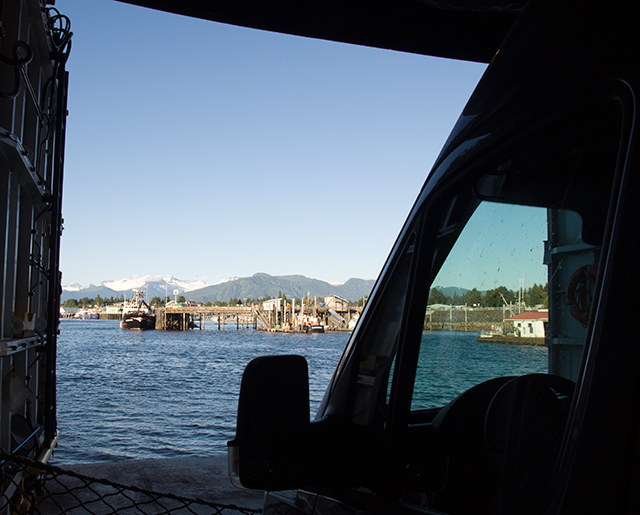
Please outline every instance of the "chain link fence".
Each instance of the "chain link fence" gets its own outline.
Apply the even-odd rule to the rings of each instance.
[[[110,514],[141,514],[252,515],[261,513],[260,509],[238,506],[185,497],[168,493],[161,493],[134,486],[127,486],[105,479],[94,478],[89,476],[0,451],[0,479],[2,486],[0,497],[0,514],[93,514],[97,515]]]

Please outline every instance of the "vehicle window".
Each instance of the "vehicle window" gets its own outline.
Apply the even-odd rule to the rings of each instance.
[[[548,209],[482,201],[464,228],[432,284],[424,321],[424,328],[412,401],[412,409],[437,408],[452,400],[455,396],[475,385],[495,377],[548,372],[548,348],[545,341],[549,323],[548,270],[545,254],[549,228]],[[573,231],[576,241],[580,240],[581,226],[579,217],[564,215],[573,226],[564,228],[566,232]],[[593,264],[594,256],[587,247],[581,255],[580,264]],[[579,324],[575,329],[584,335],[584,328]]]
[[[563,121],[555,121],[553,127],[530,136],[533,144],[513,147],[513,153],[486,162],[467,186],[458,185],[448,205],[440,203],[439,228],[434,259],[437,274],[430,283],[411,407],[416,410],[440,407],[470,387],[492,377],[546,372],[575,381],[578,375],[586,335],[617,163],[622,124],[619,103],[608,100],[578,109]]]

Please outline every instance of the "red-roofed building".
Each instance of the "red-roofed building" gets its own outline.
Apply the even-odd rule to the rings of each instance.
[[[505,319],[505,321],[513,321],[514,325],[514,335],[517,337],[530,337],[545,338],[545,325],[548,321],[548,311],[525,312]]]

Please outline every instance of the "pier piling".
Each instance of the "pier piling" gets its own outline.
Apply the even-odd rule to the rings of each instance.
[[[215,307],[193,306],[171,306],[167,308],[161,308],[159,315],[156,316],[157,322],[156,329],[162,330],[179,331],[184,331],[193,328],[199,327],[200,330],[204,330],[206,320],[217,320],[218,330],[224,330],[225,326],[225,322],[228,317],[231,320],[235,319],[236,323],[236,329],[239,330],[241,325],[244,330],[244,325],[257,327],[256,314],[255,308],[248,306],[229,306]]]

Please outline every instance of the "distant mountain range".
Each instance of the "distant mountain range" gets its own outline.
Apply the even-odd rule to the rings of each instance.
[[[250,277],[226,279],[215,285],[207,285],[202,281],[183,281],[171,276],[135,276],[117,281],[105,281],[98,286],[92,285],[85,287],[76,284],[63,287],[61,302],[69,299],[94,298],[98,295],[105,298],[125,296],[131,298],[133,288],[141,288],[145,290],[147,300],[157,296],[163,298],[167,294],[171,300],[175,289],[188,300],[199,302],[227,301],[233,298],[245,299],[249,298],[255,299],[267,296],[274,297],[280,292],[291,298],[301,298],[306,295],[315,296],[338,295],[348,300],[355,301],[370,294],[375,281],[353,278],[340,285],[333,285],[324,281],[308,278],[302,275],[274,276],[264,273],[257,273]]]

